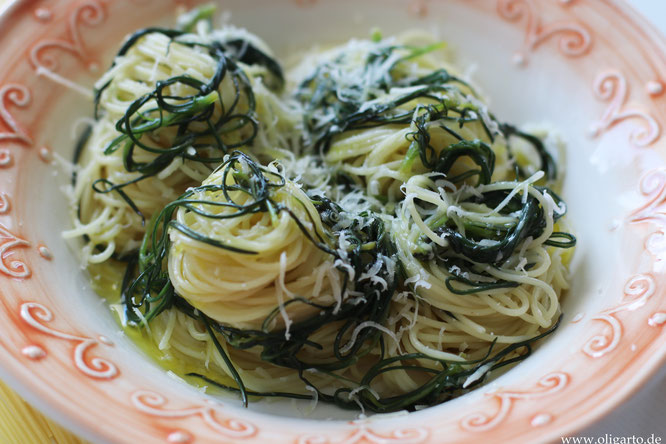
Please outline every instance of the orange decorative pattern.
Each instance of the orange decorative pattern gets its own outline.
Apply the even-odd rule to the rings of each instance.
[[[651,170],[644,174],[640,181],[639,188],[641,193],[648,198],[647,202],[635,210],[630,214],[629,221],[635,223],[649,221],[662,225],[666,224],[666,208],[661,208],[666,202],[666,168],[659,168]]]
[[[590,127],[591,135],[595,137],[606,131],[615,125],[628,119],[636,119],[644,121],[644,126],[634,128],[630,134],[630,142],[636,146],[643,147],[653,144],[661,136],[661,126],[651,114],[642,111],[624,108],[628,98],[629,91],[627,81],[623,74],[616,70],[602,72],[594,81],[594,91],[598,98],[610,103],[600,121]],[[654,83],[652,87],[653,91],[658,91]]]
[[[335,440],[323,435],[308,435],[300,437],[297,442],[299,444],[419,444],[424,442],[430,435],[427,428],[421,427],[415,427],[395,430],[389,433],[378,433],[368,428],[364,420],[350,422],[356,427],[349,435],[344,437],[340,440]]]
[[[18,279],[25,279],[31,277],[31,270],[24,261],[11,258],[15,254],[14,250],[18,248],[31,246],[29,242],[11,233],[6,226],[0,223],[0,272],[10,277]]]
[[[476,413],[468,416],[461,421],[460,425],[465,430],[473,432],[485,432],[498,426],[509,416],[514,401],[521,400],[531,400],[548,396],[564,389],[567,385],[570,378],[568,374],[563,372],[555,372],[545,376],[538,381],[536,390],[528,391],[502,391],[487,393],[486,396],[496,399],[499,403],[499,407],[495,413],[491,415],[483,413]],[[538,417],[535,425],[539,425],[546,418],[550,421],[551,416],[546,414],[540,414],[543,416]],[[536,421],[532,418],[532,424]]]
[[[58,60],[49,51],[56,49],[70,53],[83,62],[87,63],[87,68],[92,71],[96,70],[99,65],[95,62],[85,60],[88,55],[81,32],[81,25],[92,27],[100,25],[105,20],[105,11],[100,2],[96,0],[88,0],[79,4],[70,15],[69,19],[68,30],[69,39],[43,39],[36,43],[30,51],[30,61],[39,76],[43,76],[68,87],[87,97],[93,98],[90,90],[55,72],[59,68]]]
[[[0,148],[0,168],[3,168],[2,169],[11,167],[13,163],[13,156],[10,150],[6,148]]]
[[[653,314],[648,320],[648,325],[654,327],[662,326],[666,324],[666,312],[660,312]]]
[[[21,142],[28,145],[32,143],[31,139],[26,133],[18,124],[6,107],[10,104],[19,107],[25,107],[29,105],[31,98],[30,91],[25,86],[18,84],[7,84],[0,87],[0,120],[10,130],[5,132],[0,132],[0,141],[13,140]]]
[[[644,204],[631,213],[628,220],[633,223],[651,222],[657,226],[657,230],[648,236],[645,246],[646,250],[652,254],[654,262],[654,267],[656,271],[666,269],[666,207],[663,205],[666,204],[666,168],[656,168],[645,173],[641,179],[639,187],[641,194],[648,198],[645,204]]]
[[[101,343],[111,347],[113,343],[103,336],[96,339],[78,336],[58,331],[43,324],[53,321],[53,315],[51,311],[42,304],[33,302],[26,302],[21,305],[20,312],[21,318],[29,325],[37,330],[50,336],[76,343],[74,350],[74,363],[76,368],[88,377],[99,379],[112,379],[118,376],[119,372],[116,365],[107,360],[98,357],[88,358],[87,354],[90,349]],[[44,355],[39,354],[31,356],[28,352],[28,356],[34,359],[41,359]],[[25,355],[28,349],[24,348],[23,352]]]
[[[622,303],[616,307],[607,310],[596,316],[592,317],[592,320],[603,321],[610,329],[610,335],[596,335],[586,342],[583,347],[583,352],[593,358],[599,358],[614,350],[621,340],[623,333],[622,324],[616,315],[621,312],[626,311],[633,311],[645,305],[647,301],[655,292],[655,283],[652,275],[638,275],[631,278],[627,283],[625,287]]]
[[[8,214],[11,210],[11,203],[9,197],[6,193],[0,193],[0,215]]]
[[[537,49],[540,45],[555,36],[559,36],[559,48],[562,54],[571,57],[581,56],[587,53],[592,45],[592,36],[590,31],[584,26],[573,21],[556,22],[544,24],[538,15],[535,4],[530,0],[498,0],[497,9],[502,18],[514,22],[524,20],[526,24],[525,42],[523,48],[514,55],[514,62],[520,65],[526,65],[530,53]],[[572,2],[559,0],[564,5]]]
[[[35,9],[34,14],[35,18],[40,21],[45,23],[50,21],[53,17],[53,13],[52,12],[49,8],[43,7],[39,7]]]
[[[190,407],[179,409],[165,409],[163,408],[168,402],[165,397],[157,393],[147,390],[135,391],[131,396],[131,401],[135,408],[139,411],[150,416],[168,419],[186,418],[196,416],[200,417],[208,427],[223,437],[230,438],[237,440],[250,438],[256,435],[257,429],[255,426],[245,421],[236,419],[227,419],[221,422],[218,418],[216,411],[222,405],[212,403],[209,405]],[[190,433],[180,430],[170,434],[168,438],[171,442],[190,442],[186,440],[191,438]]]
[[[412,444],[450,442],[479,439],[488,431],[499,441],[541,441],[571,432],[592,407],[614,405],[630,391],[625,384],[636,373],[647,374],[646,365],[652,362],[663,334],[666,314],[659,267],[666,268],[666,158],[660,144],[666,111],[665,92],[666,60],[659,50],[666,42],[631,27],[636,20],[620,0],[586,2],[579,0],[491,0],[448,2],[445,7],[467,8],[507,29],[519,25],[524,31],[522,41],[501,43],[518,49],[513,60],[529,69],[540,69],[526,64],[538,49],[545,59],[551,46],[556,61],[577,72],[576,84],[589,90],[596,120],[591,131],[602,146],[611,143],[640,160],[627,167],[626,183],[637,184],[642,201],[633,212],[620,214],[627,223],[618,233],[642,248],[627,260],[629,281],[603,295],[618,302],[600,312],[586,308],[570,322],[583,332],[572,346],[581,351],[566,360],[536,366],[537,385],[527,386],[515,379],[496,392],[470,394],[479,400],[472,408],[444,405],[402,418],[374,418],[370,421],[318,422],[314,433],[305,433],[289,419],[279,420],[236,409],[233,403],[209,403],[203,396],[166,385],[160,386],[115,356],[112,361],[93,355],[114,345],[105,337],[64,333],[79,330],[76,316],[69,317],[47,289],[55,266],[49,249],[38,243],[36,255],[18,256],[33,244],[26,239],[45,240],[32,220],[10,220],[14,206],[29,205],[28,192],[14,186],[26,165],[50,168],[53,144],[39,124],[42,110],[50,113],[58,106],[37,93],[43,86],[63,95],[68,87],[90,98],[89,87],[74,82],[83,66],[86,73],[97,69],[96,57],[121,38],[102,43],[98,40],[145,25],[147,20],[170,20],[176,5],[195,2],[170,2],[157,12],[147,1],[70,0],[49,4],[18,1],[5,20],[24,20],[35,32],[12,30],[6,37],[7,47],[20,49],[0,70],[0,167],[3,179],[0,202],[0,273],[5,277],[0,292],[6,293],[10,310],[0,311],[0,319],[16,338],[0,344],[2,368],[47,405],[59,405],[69,416],[98,430],[109,415],[128,424],[130,438],[140,442],[192,443],[225,441],[270,442],[309,444]],[[412,0],[395,8],[408,20],[429,20],[445,2],[434,0]],[[279,5],[295,13],[309,13],[320,6],[335,7],[336,3],[313,0],[286,0]],[[71,383],[73,394],[59,392],[48,384],[31,384],[44,371]],[[616,23],[627,35],[600,37],[601,23]],[[619,52],[618,41],[647,49],[642,56]],[[629,342],[634,352],[630,361],[614,351]],[[116,430],[99,429],[98,440],[114,441]],[[55,339],[74,356],[56,356]],[[109,405],[103,415],[88,408],[91,403]],[[624,129],[628,137],[600,137]],[[591,380],[586,372],[593,374],[603,365],[604,372]],[[610,68],[599,73],[599,58]],[[19,44],[9,39],[19,34],[24,38]],[[35,144],[42,149],[21,149]],[[58,83],[45,85],[44,78]]]

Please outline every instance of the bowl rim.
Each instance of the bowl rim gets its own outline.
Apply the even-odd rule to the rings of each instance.
[[[18,375],[14,373],[6,366],[0,364],[0,379],[29,403],[49,417],[76,435],[92,442],[113,443],[108,436],[103,434],[90,423],[81,420],[82,416],[75,415],[71,412],[59,408],[57,400],[41,397],[35,388],[23,383]],[[561,436],[573,435],[587,428],[612,412],[633,396],[659,372],[666,363],[666,348],[660,354],[651,356],[639,372],[631,374],[623,388],[593,410],[588,412],[575,423],[564,425],[553,431],[550,435],[544,436],[548,441],[554,440]],[[643,32],[645,39],[649,40],[660,48],[660,55],[666,57],[666,36],[646,17],[625,0],[604,0],[594,7],[608,7],[615,8],[625,17],[625,21]],[[9,21],[10,17],[22,7],[34,2],[36,0],[7,0],[0,8],[0,29]],[[290,421],[297,420],[300,418],[281,418]]]

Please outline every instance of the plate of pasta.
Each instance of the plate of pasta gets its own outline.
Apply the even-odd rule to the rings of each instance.
[[[230,1],[225,3],[75,0],[58,3],[15,1],[3,11],[4,64],[0,70],[0,297],[3,305],[0,376],[44,412],[93,442],[282,442],[319,443],[540,442],[577,432],[620,404],[665,362],[666,303],[663,290],[666,177],[664,139],[666,63],[663,38],[619,0],[601,2],[512,0],[438,1]]]

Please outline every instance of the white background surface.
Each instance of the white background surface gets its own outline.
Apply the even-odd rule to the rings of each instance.
[[[664,368],[639,391],[620,407],[593,426],[580,432],[578,436],[594,437],[595,441],[591,443],[606,444],[613,444],[615,438],[619,444],[622,437],[629,439],[624,443],[631,443],[631,436],[642,437],[645,444],[650,436],[661,437],[661,444],[666,444],[666,368]],[[626,0],[641,12],[666,35],[666,0]],[[636,444],[640,441],[633,441]]]

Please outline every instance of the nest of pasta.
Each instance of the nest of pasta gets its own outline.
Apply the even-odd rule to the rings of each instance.
[[[208,9],[186,15],[178,29],[148,28],[131,35],[96,88],[97,117],[76,155],[80,168],[75,179],[74,227],[67,235],[84,237],[84,261],[124,270],[115,304],[125,328],[142,331],[163,360],[182,363],[182,376],[239,393],[246,403],[249,396],[313,399],[376,412],[417,409],[449,400],[482,383],[492,371],[527,358],[535,342],[554,331],[561,315],[560,300],[568,285],[567,265],[576,241],[566,225],[566,206],[557,193],[561,183],[561,143],[551,130],[526,131],[496,118],[477,89],[451,65],[444,45],[420,32],[385,39],[381,35],[303,54],[285,74],[267,46],[253,34],[230,26],[213,30]]]

